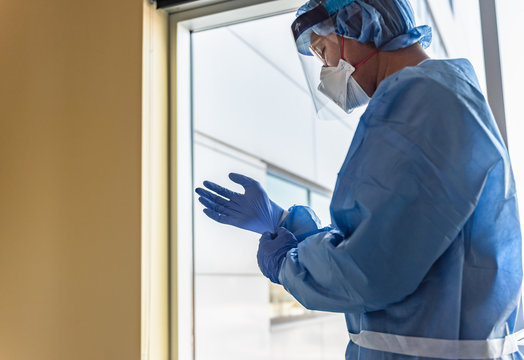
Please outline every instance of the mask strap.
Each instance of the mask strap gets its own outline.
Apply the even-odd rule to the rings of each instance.
[[[379,52],[379,49],[377,49],[369,55],[364,59],[356,65],[354,66],[355,70],[357,69],[373,56]]]
[[[377,49],[360,62],[356,65],[354,66],[355,70],[357,69],[367,61],[373,56],[379,52],[380,48],[377,48]],[[341,35],[337,35],[340,41],[340,55],[341,59],[347,62],[349,62],[345,59],[344,54],[344,39]]]
[[[344,38],[340,35],[338,35],[339,40],[340,44],[340,55],[341,59],[347,62],[347,61],[344,57]]]

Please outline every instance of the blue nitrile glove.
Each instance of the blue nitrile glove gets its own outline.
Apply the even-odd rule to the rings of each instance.
[[[212,219],[218,222],[231,225],[261,234],[268,231],[275,232],[283,213],[283,209],[269,199],[266,193],[262,187],[256,180],[240,174],[230,173],[229,178],[234,182],[243,186],[245,190],[244,194],[237,193],[222,187],[212,182],[204,181],[204,186],[210,190],[214,191],[217,195],[202,188],[198,188],[194,191],[200,196],[199,201],[205,206],[204,213]]]
[[[298,242],[294,235],[286,229],[280,226],[277,230],[276,234],[268,232],[264,233],[260,239],[257,257],[258,265],[262,273],[274,283],[280,284],[278,277],[282,263],[288,251],[297,247]]]
[[[308,237],[317,233],[332,230],[329,226],[321,228],[321,222],[311,208],[307,206],[294,205],[288,210],[289,212],[280,225],[280,226],[285,228],[294,234],[299,243]]]

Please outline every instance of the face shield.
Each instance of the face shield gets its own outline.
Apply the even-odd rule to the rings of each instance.
[[[350,106],[351,98],[347,99],[347,89],[355,86],[359,88],[361,96],[365,96],[369,100],[367,96],[351,76],[360,63],[354,67],[342,60],[344,42],[342,37],[336,35],[336,29],[333,18],[329,12],[329,2],[319,4],[314,8],[298,16],[292,25],[292,29],[300,60],[317,115],[319,119],[327,120],[343,118],[353,110],[354,106]],[[353,1],[347,0],[348,5]],[[321,74],[323,79],[321,84]],[[336,5],[341,6],[340,2]]]

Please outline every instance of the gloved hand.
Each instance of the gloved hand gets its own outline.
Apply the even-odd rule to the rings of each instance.
[[[264,233],[260,239],[257,257],[258,265],[262,273],[274,283],[280,284],[278,277],[282,263],[286,255],[289,250],[297,247],[298,242],[294,235],[286,229],[280,226],[277,230],[276,234],[268,232]]]
[[[202,188],[196,188],[196,193],[200,195],[199,200],[206,208],[203,210],[206,215],[212,219],[218,222],[231,225],[261,234],[268,231],[273,233],[278,225],[283,212],[282,208],[270,200],[262,187],[256,180],[240,174],[230,173],[229,178],[234,182],[243,186],[245,190],[244,194],[237,193],[222,187],[212,182],[204,181],[204,186],[218,194],[218,195]]]

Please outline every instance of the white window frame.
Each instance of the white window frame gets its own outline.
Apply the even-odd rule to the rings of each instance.
[[[170,360],[193,360],[195,355],[194,309],[193,208],[193,165],[192,146],[193,140],[191,90],[191,32],[199,31],[293,11],[303,4],[304,0],[238,0],[234,1],[218,2],[202,7],[169,14],[169,87],[170,91],[169,126],[170,159],[169,184],[171,190],[169,196],[170,229],[169,233],[170,253],[170,307],[169,356]]]

